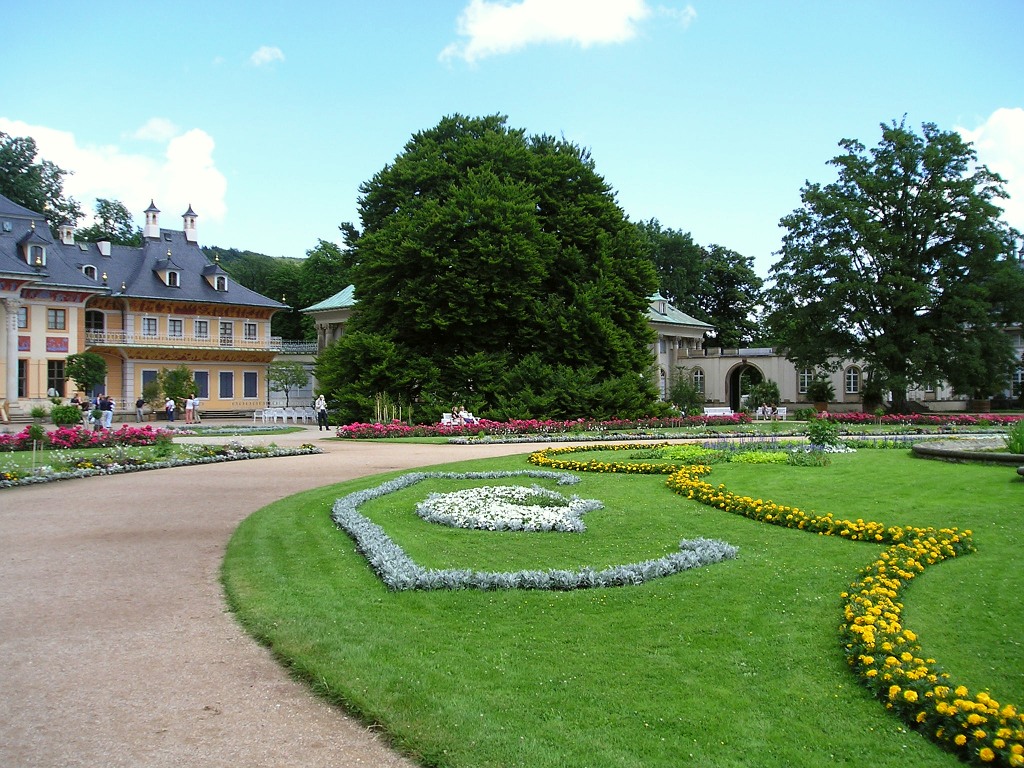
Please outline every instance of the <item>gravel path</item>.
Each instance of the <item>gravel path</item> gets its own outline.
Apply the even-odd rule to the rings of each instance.
[[[226,544],[238,523],[255,510],[275,500],[306,489],[379,472],[529,451],[525,445],[472,446],[318,442],[326,434],[307,427],[304,432],[285,436],[243,438],[243,442],[317,443],[326,451],[323,455],[255,460],[87,479],[0,490],[0,766],[90,766],[146,768],[161,766],[386,767],[416,765],[392,751],[383,740],[291,679],[266,650],[250,639],[227,611],[218,574]],[[201,438],[221,443],[230,438]]]

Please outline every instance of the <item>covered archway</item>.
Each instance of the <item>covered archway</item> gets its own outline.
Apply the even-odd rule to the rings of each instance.
[[[761,383],[764,379],[764,375],[760,369],[744,360],[731,368],[726,379],[726,400],[733,412],[738,412],[742,410],[744,402],[744,396],[748,393],[751,386]]]

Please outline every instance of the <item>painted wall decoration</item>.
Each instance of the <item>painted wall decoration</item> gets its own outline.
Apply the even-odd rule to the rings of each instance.
[[[46,339],[46,352],[69,353],[69,339],[66,337],[48,337]]]

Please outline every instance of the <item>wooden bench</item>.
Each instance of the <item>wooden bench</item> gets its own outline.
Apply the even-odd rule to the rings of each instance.
[[[732,409],[728,407],[705,407],[703,410],[705,416],[729,416],[733,415]]]

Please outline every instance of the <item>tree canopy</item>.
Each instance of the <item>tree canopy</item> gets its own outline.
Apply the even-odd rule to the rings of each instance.
[[[708,346],[737,347],[750,343],[756,331],[755,313],[762,299],[763,281],[755,273],[752,259],[719,245],[699,246],[688,232],[663,228],[656,218],[637,225],[648,246],[657,272],[660,291],[674,306],[701,321],[713,325],[716,331],[707,338]]]
[[[114,244],[138,247],[142,245],[142,231],[135,223],[131,214],[121,201],[98,198],[95,205],[95,221],[91,226],[77,230],[75,234],[77,240],[88,242],[108,241]]]
[[[14,137],[0,131],[0,194],[34,212],[43,214],[52,231],[56,236],[57,227],[63,223],[75,224],[83,216],[79,204],[73,198],[63,196],[63,178],[69,173],[48,160],[36,159],[38,151],[35,140],[30,137]]]
[[[509,128],[503,116],[472,118],[455,115],[412,137],[398,157],[360,187],[359,209],[362,231],[343,225],[351,252],[357,307],[341,345],[363,360],[361,371],[329,364],[346,352],[324,356],[317,370],[318,379],[345,391],[351,419],[368,415],[356,407],[381,392],[398,401],[418,402],[431,418],[457,404],[492,416],[638,415],[651,409],[656,392],[648,379],[651,334],[645,318],[648,297],[656,288],[654,271],[635,227],[628,222],[586,150],[566,141]]]
[[[801,192],[802,206],[780,221],[786,230],[779,260],[773,267],[769,323],[775,339],[788,349],[789,358],[802,365],[827,365],[831,357],[864,361],[872,385],[892,391],[894,409],[903,410],[908,386],[948,381],[960,395],[989,396],[1004,385],[1015,364],[1011,342],[1002,324],[1024,322],[1024,271],[1015,251],[1018,233],[1001,220],[998,201],[1006,197],[1002,179],[977,161],[975,150],[956,133],[943,131],[926,122],[920,135],[896,121],[881,125],[881,141],[871,150],[852,138],[838,142],[845,152],[829,162],[838,169],[838,179],[831,184],[806,183]]]

